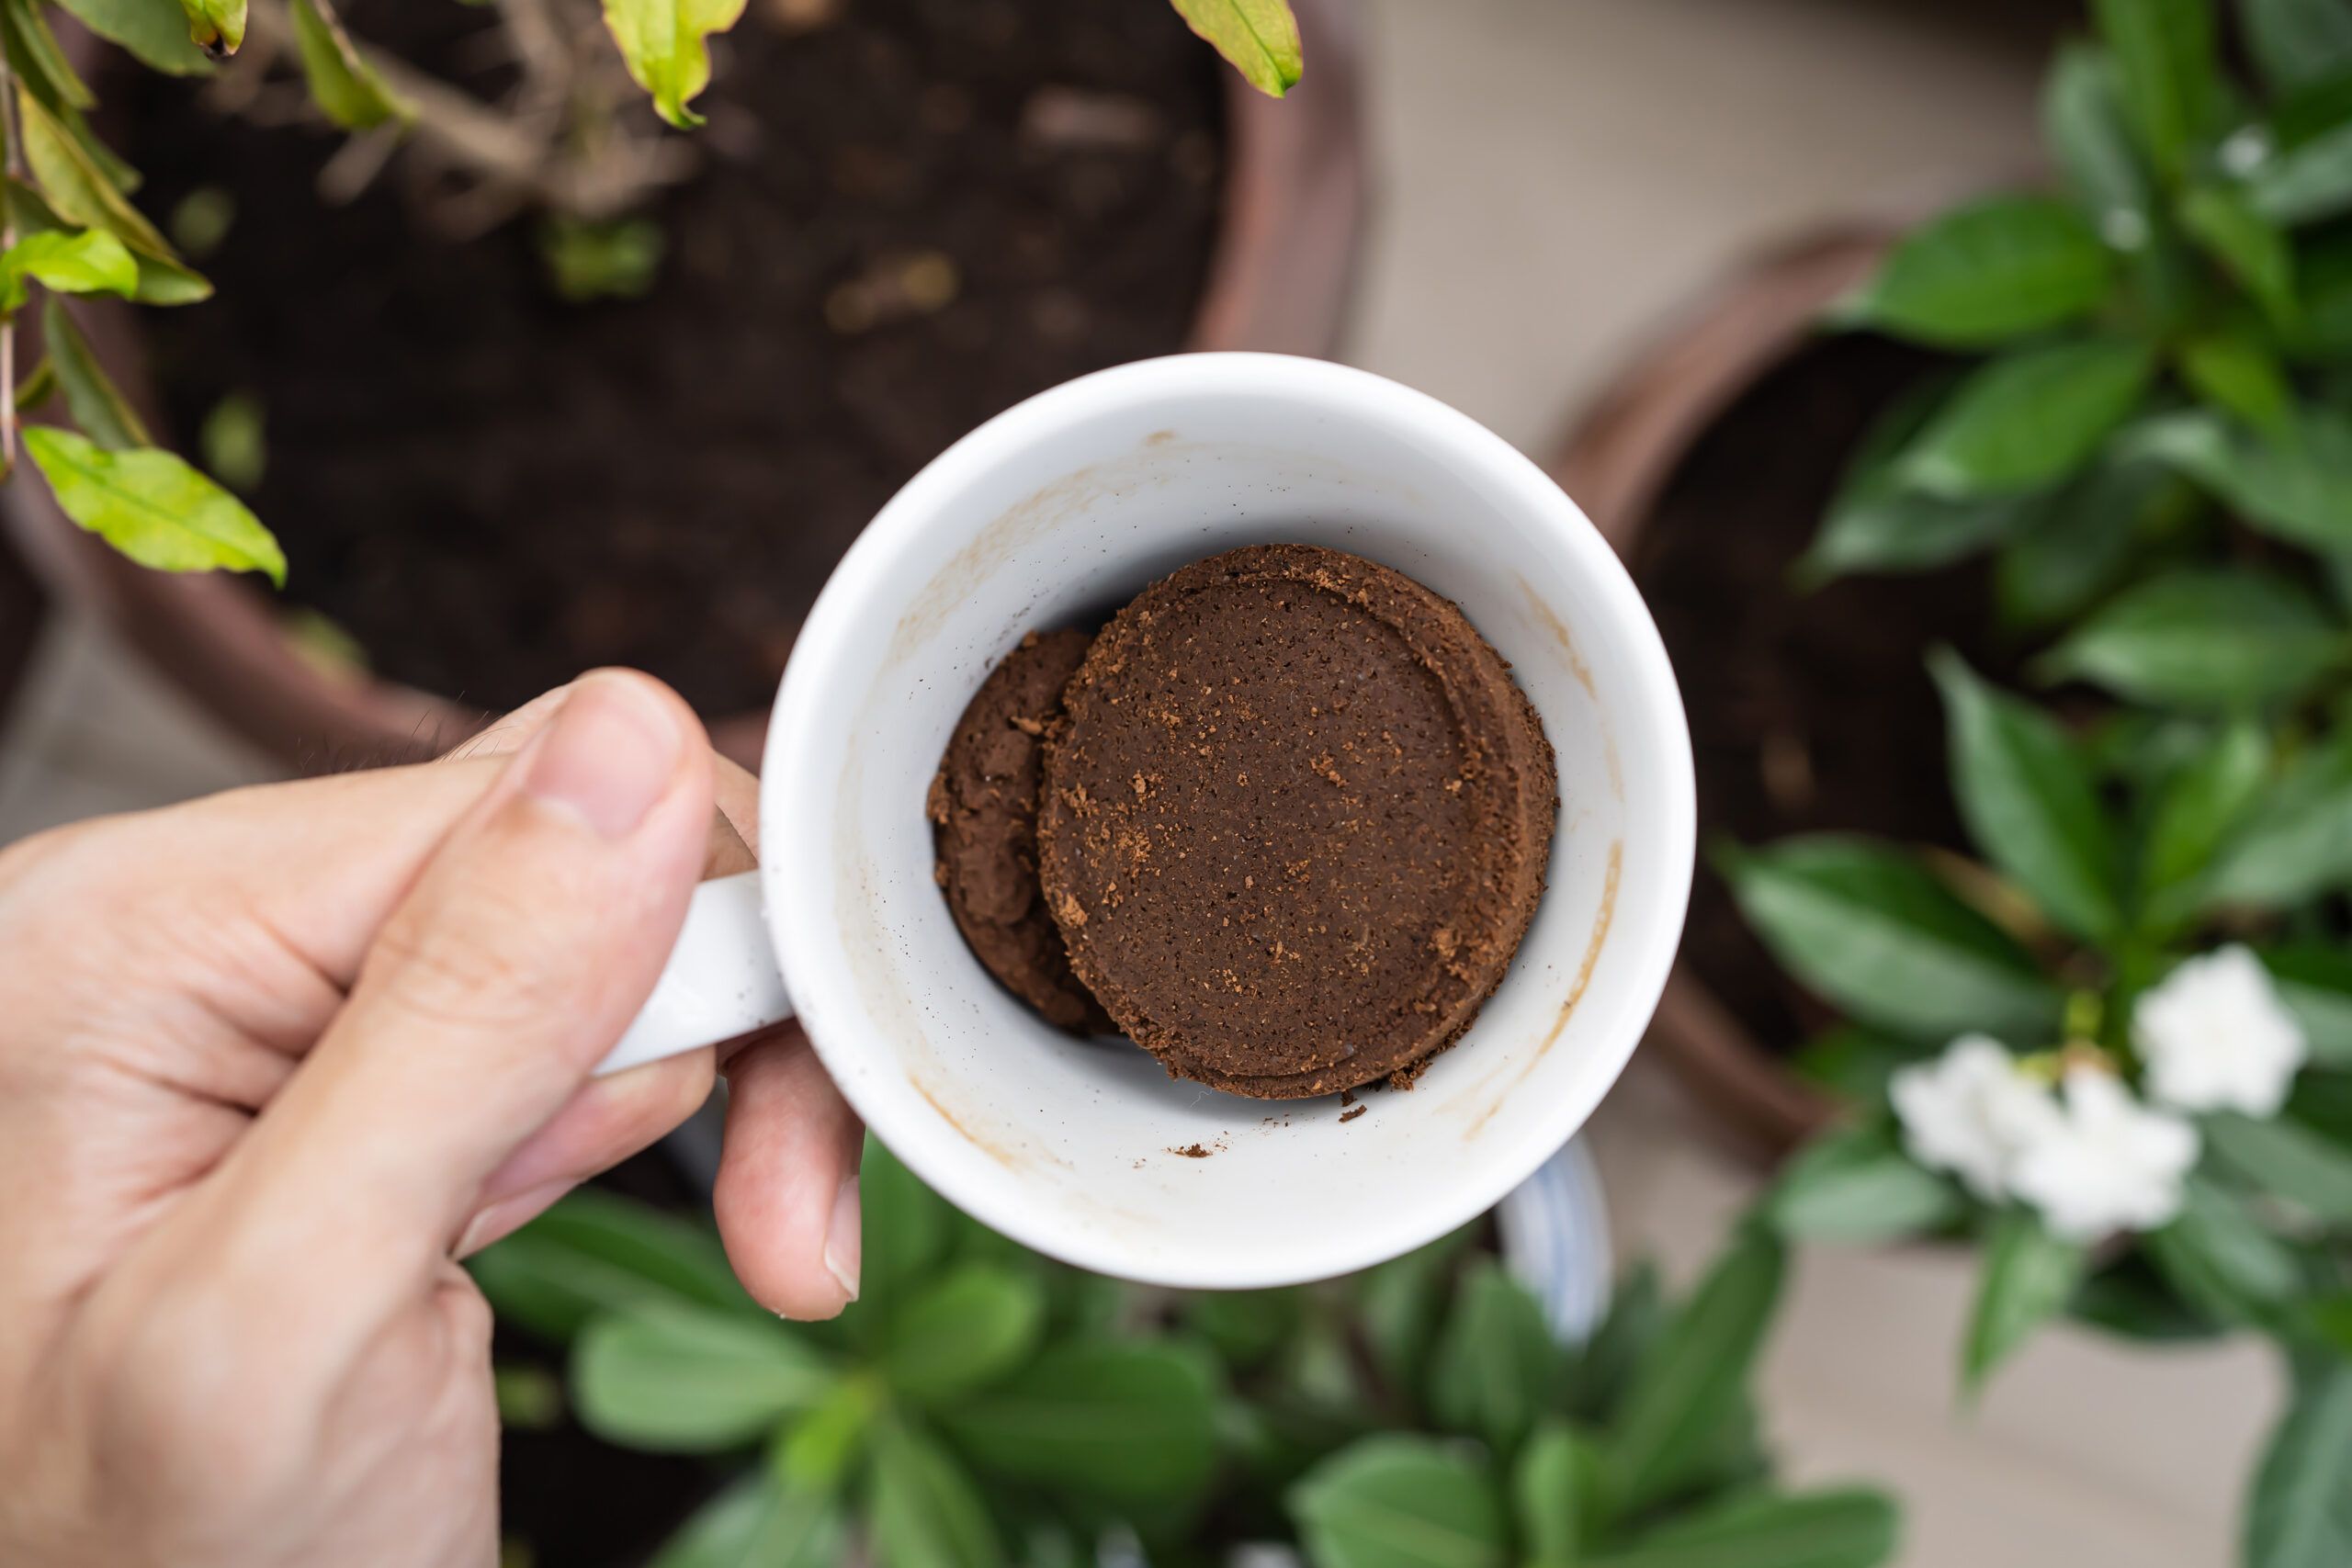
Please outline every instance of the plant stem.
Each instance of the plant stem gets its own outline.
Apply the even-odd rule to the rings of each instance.
[[[0,192],[0,254],[13,247],[17,239],[14,213],[14,186],[25,178],[20,118],[14,76],[4,51],[0,51],[0,133],[6,140],[5,164],[8,188]],[[17,455],[19,416],[16,398],[17,310],[11,310],[0,318],[0,479],[13,471]]]

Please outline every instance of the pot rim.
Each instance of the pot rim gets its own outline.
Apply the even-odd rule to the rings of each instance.
[[[21,480],[0,491],[0,513],[35,570],[60,597],[92,608],[184,694],[264,751],[305,773],[434,755],[485,724],[492,716],[453,699],[361,671],[332,671],[305,657],[278,614],[282,602],[230,573],[169,574],[139,567],[72,524],[43,485]],[[1309,54],[1311,85],[1280,102],[1264,97],[1224,67],[1228,152],[1218,229],[1185,345],[1188,350],[1254,349],[1319,355],[1335,348],[1351,292],[1366,197],[1358,25],[1349,0],[1294,0]],[[134,307],[100,302],[76,311],[96,353],[150,421],[162,425]],[[768,718],[765,705],[753,713],[705,715],[718,750],[755,770]],[[64,40],[78,63],[95,67],[104,45],[77,28]]]

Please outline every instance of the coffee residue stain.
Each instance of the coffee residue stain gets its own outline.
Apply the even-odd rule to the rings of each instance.
[[[936,1113],[969,1143],[1009,1170],[1018,1170],[1022,1163],[1010,1153],[977,1134],[954,1114],[921,1077],[909,1074],[910,1083]]]
[[[1571,633],[1555,610],[1522,577],[1519,581],[1524,597],[1534,616],[1549,633],[1566,657],[1573,674],[1589,696],[1598,701],[1597,688],[1591,674],[1577,650]]]
[[[1587,949],[1576,977],[1547,1035],[1501,1092],[1469,1125],[1463,1135],[1465,1143],[1475,1140],[1499,1109],[1558,1041],[1589,986],[1600,954],[1611,927],[1622,879],[1623,843],[1621,839],[1611,845],[1601,900]]]

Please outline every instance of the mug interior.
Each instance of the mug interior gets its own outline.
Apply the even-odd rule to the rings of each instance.
[[[979,1219],[1035,1248],[1112,1275],[1188,1287],[1260,1287],[1319,1278],[1370,1265],[1439,1235],[1496,1202],[1575,1134],[1621,1070],[1654,1009],[1679,933],[1691,871],[1693,816],[1690,748],[1678,693],[1654,627],[1616,558],[1580,513],[1532,463],[1465,416],[1380,378],[1319,362],[1254,355],[1197,355],[1123,367],[1055,389],[995,419],[933,462],[887,507],[841,565],[804,629],[779,696],[763,767],[762,838],[767,914],[787,987],[826,1066],[871,1129],[928,1183]],[[1174,567],[1245,543],[1315,542],[1385,563],[1453,600],[1512,665],[1557,752],[1563,805],[1544,901],[1509,974],[1466,1034],[1407,1091],[1358,1090],[1365,1112],[1342,1124],[1336,1099],[1263,1102],[1173,1079],[1132,1044],[1079,1041],[1052,1029],[992,981],[964,945],[935,882],[925,794],[955,721],[994,661],[1031,629],[1097,621]]]

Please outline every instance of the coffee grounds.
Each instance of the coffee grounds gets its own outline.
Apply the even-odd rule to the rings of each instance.
[[[1112,1021],[1072,976],[1064,940],[1040,898],[1035,831],[1043,736],[1060,718],[1062,689],[1085,656],[1091,634],[1066,629],[1029,636],[988,676],[957,724],[930,791],[928,809],[935,829],[936,879],[945,891],[953,917],[975,955],[994,976],[1057,1027],[1080,1033],[1109,1032]]]
[[[1452,604],[1398,573],[1348,554],[1306,546],[1254,546],[1194,563],[1146,590],[1097,638],[1064,694],[1066,721],[1046,733],[1037,840],[1046,906],[1067,942],[1072,971],[1124,1030],[1178,1076],[1267,1099],[1321,1095],[1386,1078],[1398,1087],[1467,1028],[1516,952],[1540,897],[1558,804],[1554,759],[1539,721],[1501,660]]]

